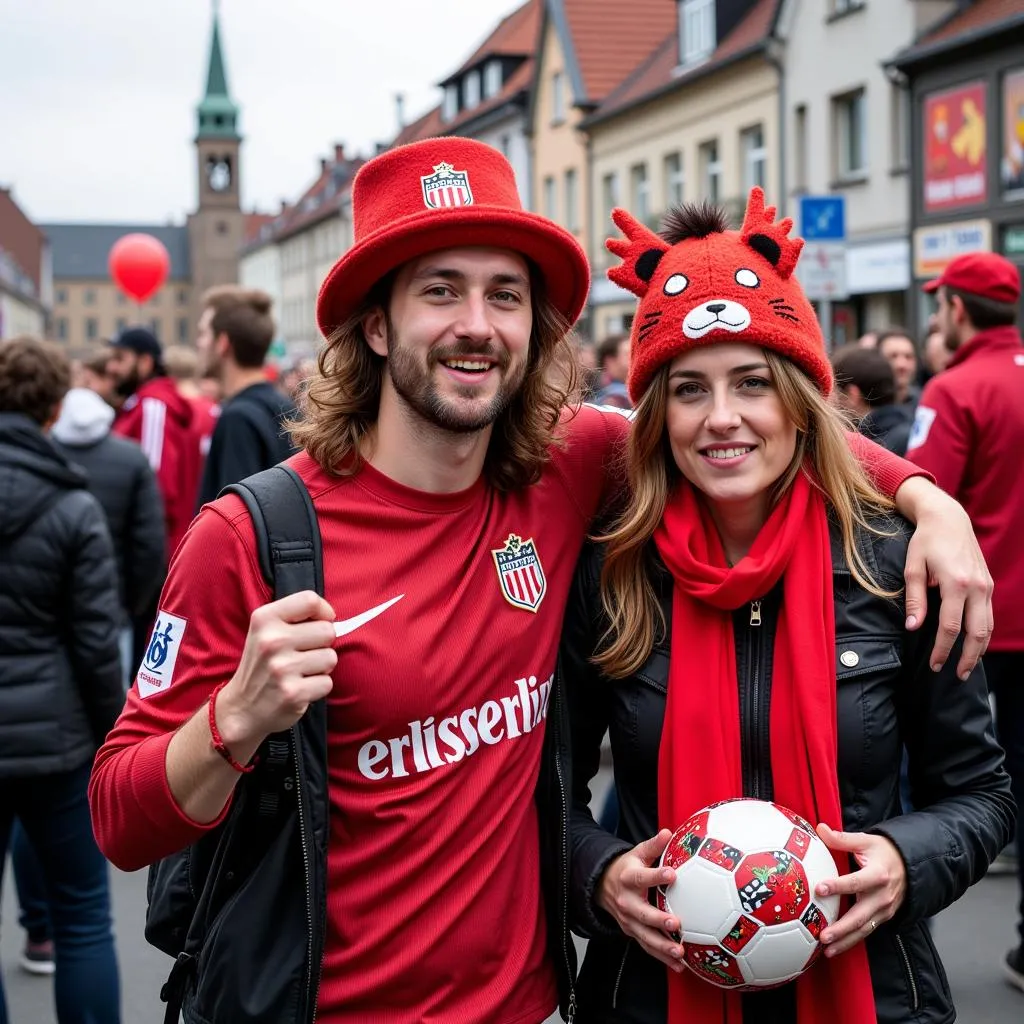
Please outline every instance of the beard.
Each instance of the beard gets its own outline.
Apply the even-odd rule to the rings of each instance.
[[[425,369],[413,350],[402,345],[389,319],[388,326],[388,372],[395,391],[412,410],[433,426],[448,432],[462,434],[477,432],[495,423],[509,407],[522,388],[527,369],[525,360],[510,372],[511,361],[507,351],[489,345],[476,347],[466,344],[456,344],[428,352]],[[435,370],[443,361],[461,357],[470,358],[475,356],[493,359],[502,377],[497,392],[486,402],[475,401],[470,407],[442,395],[434,377]],[[456,385],[456,394],[468,400],[476,398],[476,388]]]
[[[125,376],[115,381],[113,390],[115,394],[124,399],[129,397],[135,393],[141,385],[142,381],[138,369],[137,365],[132,367],[131,371]]]

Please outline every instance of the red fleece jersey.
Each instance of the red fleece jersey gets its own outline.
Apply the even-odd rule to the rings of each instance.
[[[403,487],[367,466],[350,479],[326,476],[305,452],[290,460],[308,486],[322,527],[326,597],[345,626],[328,706],[330,810],[327,931],[318,1016],[326,1024],[358,1021],[535,1024],[551,1013],[557,999],[539,883],[537,812],[533,798],[566,597],[588,524],[616,487],[612,467],[627,427],[623,416],[586,407],[569,423],[566,447],[556,450],[539,483],[512,494],[498,494],[482,481],[462,493],[435,496]],[[168,789],[164,763],[170,734],[206,702],[211,689],[236,671],[252,611],[271,599],[259,573],[251,525],[240,501],[231,496],[211,504],[197,518],[172,564],[155,633],[166,652],[159,677],[143,666],[120,720],[98,754],[90,790],[96,834],[104,853],[125,869],[137,868],[197,840],[205,829],[184,817]],[[910,468],[887,455],[881,473],[896,485]]]
[[[929,380],[921,396],[908,446],[907,458],[933,474],[939,486],[961,502],[969,515],[996,585],[993,596],[994,631],[990,647],[993,651],[1024,651],[1024,560],[1021,556],[1021,542],[1024,535],[1024,484],[1019,463],[1024,445],[1024,350],[1019,333],[1011,326],[981,331],[955,353],[947,370]]]

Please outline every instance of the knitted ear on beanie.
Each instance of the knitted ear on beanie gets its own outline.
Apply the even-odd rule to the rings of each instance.
[[[624,262],[607,272],[610,280],[637,295],[640,300],[633,324],[629,390],[634,402],[639,401],[659,367],[697,345],[733,342],[753,344],[789,357],[808,373],[825,396],[832,390],[832,374],[817,318],[794,273],[804,241],[789,237],[792,219],[775,220],[776,207],[765,207],[763,191],[757,186],[751,191],[742,228],[738,231],[722,230],[726,216],[713,207],[685,207],[672,216],[675,244],[671,244],[620,209],[613,211],[613,220],[626,237],[606,241],[607,248]]]

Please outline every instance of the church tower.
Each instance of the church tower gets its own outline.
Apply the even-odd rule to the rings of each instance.
[[[241,211],[239,158],[241,139],[238,129],[239,108],[230,97],[220,35],[218,3],[214,0],[212,33],[205,93],[197,108],[197,134],[195,138],[198,194],[197,209],[188,219],[192,288],[191,321],[194,326],[199,314],[199,302],[204,291],[211,286],[238,282],[239,253],[243,243],[244,215]]]

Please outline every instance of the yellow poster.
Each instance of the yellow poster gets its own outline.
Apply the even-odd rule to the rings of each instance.
[[[1024,199],[1024,68],[1007,74],[1004,79],[1002,112],[1003,120],[1003,148],[1001,164],[1001,178],[1005,199]]]

